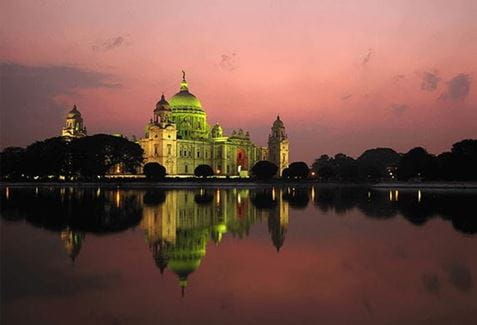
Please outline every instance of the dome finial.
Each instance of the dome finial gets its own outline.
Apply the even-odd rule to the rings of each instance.
[[[188,91],[188,86],[187,82],[185,78],[185,72],[186,71],[182,70],[183,78],[180,85],[180,90],[183,91]]]

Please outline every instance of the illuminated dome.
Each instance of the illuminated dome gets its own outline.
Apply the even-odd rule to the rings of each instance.
[[[70,119],[74,118],[81,117],[81,113],[77,110],[77,106],[75,105],[74,105],[72,110],[67,114],[67,118]]]
[[[202,106],[200,102],[193,94],[189,92],[187,80],[186,82],[185,78],[185,74],[182,81],[180,85],[180,91],[168,100],[172,110],[198,110],[202,111]]]
[[[154,111],[158,111],[163,110],[169,111],[171,110],[170,105],[165,98],[164,95],[162,95],[160,100],[157,102],[156,107]]]

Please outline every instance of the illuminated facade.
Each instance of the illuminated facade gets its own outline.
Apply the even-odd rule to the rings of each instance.
[[[288,166],[288,141],[283,123],[279,118],[274,122],[267,147],[259,147],[251,141],[249,133],[242,130],[234,131],[229,136],[225,135],[222,128],[218,123],[211,128],[207,121],[207,116],[199,100],[190,92],[184,73],[179,92],[167,101],[163,95],[156,105],[152,118],[145,128],[145,136],[138,141],[144,151],[145,163],[156,162],[164,166],[169,175],[193,175],[196,167],[202,164],[210,165],[217,175],[242,176],[247,176],[252,166],[259,160],[270,160],[279,166],[280,176],[282,170]]]
[[[77,138],[86,136],[87,132],[86,128],[83,124],[83,120],[81,114],[77,109],[77,105],[74,105],[72,110],[67,114],[66,120],[65,127],[62,128],[62,136],[65,137]]]

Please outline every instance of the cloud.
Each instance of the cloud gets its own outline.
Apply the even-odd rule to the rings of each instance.
[[[468,74],[460,73],[446,83],[447,85],[447,92],[441,95],[439,99],[450,100],[461,100],[465,99],[468,95],[470,91],[470,87],[471,83],[470,77]]]
[[[362,66],[363,66],[367,65],[370,60],[373,53],[373,49],[371,48],[369,48],[367,53],[363,59],[362,60],[362,64],[361,62]]]
[[[236,53],[229,54],[231,55],[223,54],[221,56],[221,60],[219,64],[220,68],[226,71],[232,71],[238,68],[238,65]]]
[[[439,294],[439,293],[441,289],[442,285],[437,274],[433,273],[424,273],[421,277],[421,281],[423,285],[427,292],[431,294]]]
[[[425,72],[422,74],[421,89],[422,90],[429,91],[433,91],[437,89],[438,83],[439,83],[441,79],[438,75],[437,71],[433,72]]]
[[[92,46],[92,50],[96,52],[103,52],[115,49],[121,47],[121,46],[126,44],[126,39],[122,36],[116,36],[118,37],[113,37],[105,40],[99,41],[98,41],[93,45]]]
[[[409,106],[405,104],[391,104],[389,108],[391,109],[391,110],[396,116],[400,116],[404,113],[409,109]]]
[[[346,100],[350,99],[353,95],[351,94],[347,94],[349,95],[345,95],[341,97],[341,100]]]
[[[468,292],[473,288],[472,276],[468,266],[458,263],[454,263],[449,265],[447,269],[448,279],[451,284],[457,289],[463,292]]]
[[[405,75],[401,74],[396,74],[398,75],[393,76],[392,80],[394,84],[396,84],[400,82],[401,80],[405,78]]]
[[[59,104],[57,99],[62,96],[79,97],[79,91],[86,89],[109,88],[117,88],[121,85],[113,81],[113,76],[100,72],[85,70],[77,67],[64,65],[36,66],[28,66],[15,63],[0,63],[0,78],[1,90],[0,94],[1,118],[0,136],[1,146],[18,145],[25,145],[30,143],[34,140],[40,139],[58,134],[64,122],[65,111],[71,107],[75,102],[67,102],[67,107]],[[52,130],[57,130],[57,134],[51,134]]]

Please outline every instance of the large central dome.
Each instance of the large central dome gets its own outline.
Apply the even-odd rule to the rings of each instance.
[[[171,121],[176,124],[177,132],[177,139],[201,140],[209,138],[209,130],[210,128],[206,120],[206,114],[200,102],[194,95],[189,92],[188,84],[185,78],[185,73],[183,70],[183,78],[180,85],[180,91],[168,100],[171,110]]]
[[[169,103],[172,110],[198,110],[202,111],[202,106],[200,102],[193,94],[189,92],[188,85],[187,81],[185,81],[185,75],[182,81],[179,92],[169,99]]]

